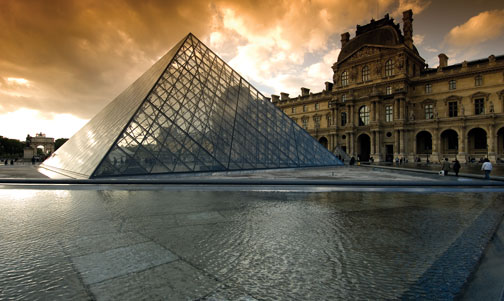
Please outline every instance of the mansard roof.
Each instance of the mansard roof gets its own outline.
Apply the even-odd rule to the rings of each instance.
[[[399,24],[395,24],[393,18],[389,18],[387,13],[385,17],[377,21],[373,20],[368,24],[361,26],[357,24],[356,36],[348,41],[341,51],[338,57],[338,62],[342,61],[354,52],[365,45],[395,46],[404,44],[404,37],[401,32]],[[418,54],[417,48],[413,46],[415,53]]]

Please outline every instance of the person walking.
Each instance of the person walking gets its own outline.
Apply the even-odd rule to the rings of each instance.
[[[483,170],[485,174],[485,179],[490,179],[490,174],[492,170],[492,165],[488,158],[485,158],[481,168],[481,170]]]
[[[444,173],[444,176],[448,176],[448,173],[450,169],[450,164],[448,160],[448,158],[444,158],[446,159],[442,162],[442,169]]]
[[[457,177],[458,177],[458,174],[461,167],[460,163],[456,158],[453,165],[453,169]]]

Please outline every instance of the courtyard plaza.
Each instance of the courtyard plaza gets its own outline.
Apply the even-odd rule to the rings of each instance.
[[[502,217],[504,213],[503,187],[498,178],[488,181],[473,177],[440,177],[433,169],[430,173],[380,166],[350,166],[230,172],[148,178],[149,184],[139,184],[126,178],[87,180],[86,184],[68,179],[53,180],[40,173],[37,165],[0,166],[0,299],[113,300],[161,299],[168,300],[328,300],[351,299],[431,299],[502,300],[504,258]]]

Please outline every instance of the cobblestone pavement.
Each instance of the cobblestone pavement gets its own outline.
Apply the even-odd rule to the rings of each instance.
[[[413,193],[393,191],[377,192],[344,191],[334,192],[208,191],[193,189],[170,189],[130,186],[119,188],[90,185],[80,189],[31,187],[26,190],[16,186],[0,186],[0,299],[119,300],[157,299],[176,300],[307,300],[416,298],[447,299],[458,297],[503,216],[503,193],[477,192],[441,192],[434,190]]]
[[[22,163],[17,163],[14,165],[4,165],[0,164],[0,178],[48,178],[37,170],[39,165],[32,165],[29,163],[24,162]]]

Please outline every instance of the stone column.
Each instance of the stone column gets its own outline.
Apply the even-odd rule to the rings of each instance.
[[[493,125],[489,125],[489,135],[487,135],[488,143],[488,157],[490,161],[495,163],[497,158],[496,157],[496,149],[497,143],[494,143],[498,140],[497,139],[495,131],[495,126]]]
[[[352,105],[350,106],[351,114],[351,124],[354,125],[355,125],[355,118],[354,105]]]
[[[332,122],[333,122],[332,126],[333,128],[337,128],[339,126],[338,121],[338,117],[339,113],[338,108],[337,106],[333,106],[335,107],[333,111],[332,109]]]
[[[375,131],[376,137],[375,149],[375,153],[377,156],[377,158],[375,158],[375,162],[377,159],[379,163],[381,160],[381,152],[380,137],[380,133],[379,131]]]
[[[400,140],[399,145],[400,143],[400,152],[403,157],[404,157],[405,153],[405,149],[404,136],[405,136],[404,134],[404,130],[399,130]]]
[[[380,116],[381,108],[380,104],[377,101],[376,106],[376,119],[374,120],[378,121],[380,120]]]
[[[347,105],[347,124],[351,124],[352,122],[352,117],[351,106],[349,105]]]
[[[375,137],[377,132],[373,131],[371,133],[371,153],[373,156],[376,152],[376,144],[375,146],[376,141]]]
[[[372,111],[370,115],[372,116],[370,116],[371,118],[371,122],[373,122],[377,119],[375,118],[376,106],[376,102],[372,101],[371,104],[371,111]]]
[[[462,163],[466,163],[467,159],[467,152],[466,154],[467,148],[466,128],[467,127],[464,126],[460,127],[459,132],[458,143],[459,149],[458,153],[456,157],[458,161]]]
[[[398,155],[400,152],[400,146],[399,148],[400,140],[399,142],[400,137],[399,130],[395,130],[394,133],[394,155]]]
[[[398,120],[399,118],[399,99],[395,99],[394,102],[394,106],[393,108],[394,112],[393,117],[394,115],[394,120]]]
[[[439,161],[439,131],[437,128],[433,130],[432,145],[432,149],[431,162],[435,162]]]
[[[346,148],[345,152],[348,154],[350,154],[350,148],[349,144],[350,138],[350,136],[349,133],[344,141],[344,145],[345,143]]]
[[[354,155],[354,134],[352,133],[350,133],[348,139],[349,137],[349,155],[352,156]]]
[[[411,137],[413,138],[413,144],[412,142],[413,148],[413,154],[415,158],[417,155],[418,150],[417,149],[417,137],[415,136]],[[414,131],[413,134],[414,136]]]
[[[406,102],[405,99],[401,99],[400,112],[400,116],[401,114],[400,119],[402,120],[406,120],[406,108],[405,110],[406,106],[405,107]]]

